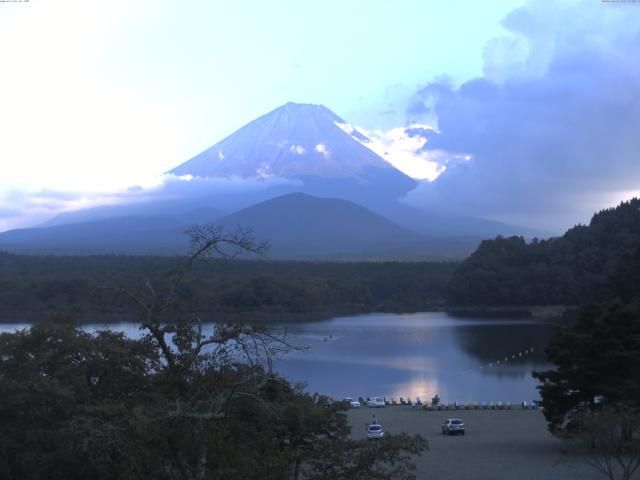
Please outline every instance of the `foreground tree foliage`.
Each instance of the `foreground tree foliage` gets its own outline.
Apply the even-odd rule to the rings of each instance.
[[[206,328],[199,319],[188,314],[180,294],[180,285],[188,279],[194,262],[208,254],[228,256],[237,251],[261,252],[249,234],[228,235],[217,229],[199,229],[192,232],[193,250],[186,263],[173,271],[168,281],[157,287],[147,280],[137,289],[119,285],[116,290],[138,312],[142,336],[136,340],[108,330],[91,334],[60,318],[34,325],[30,330],[0,335],[0,477],[11,479],[161,479],[174,480],[219,479],[354,478],[414,478],[409,454],[420,454],[427,446],[421,437],[392,436],[378,443],[350,440],[344,403],[330,403],[326,397],[307,394],[271,372],[271,356],[290,348],[285,339],[237,321],[220,322]],[[168,315],[176,320],[170,324],[160,320]]]
[[[328,454],[313,457],[309,459],[311,468],[305,478],[312,480],[330,480],[349,479],[360,480],[371,479],[414,478],[415,465],[411,463],[411,455],[418,455],[428,447],[426,440],[420,437],[412,437],[403,433],[399,435],[386,437],[384,441],[371,443],[342,439],[334,444],[326,445]]]
[[[541,382],[540,391],[545,415],[552,431],[566,424],[573,412],[586,408],[592,410],[605,405],[624,405],[640,407],[640,303],[636,300],[626,304],[611,299],[610,303],[585,307],[578,321],[573,327],[561,329],[546,349],[549,360],[558,366],[556,370],[533,373]]]
[[[622,256],[612,270],[609,285],[609,297],[606,301],[583,308],[574,326],[561,328],[546,349],[548,358],[558,367],[554,370],[533,373],[542,382],[539,387],[545,416],[552,432],[573,442],[583,453],[587,463],[609,479],[630,479],[640,467],[640,281],[640,247]]]
[[[548,359],[558,367],[554,370],[543,372],[534,372],[534,376],[541,381],[540,390],[545,414],[552,431],[569,421],[573,413],[583,409],[594,410],[607,405],[640,408],[640,284],[638,275],[640,271],[640,246],[633,251],[623,256],[612,269],[609,281],[609,297],[606,301],[584,307],[574,325],[559,330],[546,349]]]

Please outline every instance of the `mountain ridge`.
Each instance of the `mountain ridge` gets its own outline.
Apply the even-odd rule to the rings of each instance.
[[[238,228],[252,229],[258,241],[270,241],[271,245],[268,256],[274,259],[414,259],[459,257],[471,251],[479,242],[475,238],[438,238],[426,236],[398,225],[387,218],[349,200],[317,197],[298,192],[283,195],[260,202],[207,223],[219,225],[231,232]],[[172,255],[187,252],[188,238],[183,232],[198,219],[196,210],[191,216],[184,217],[167,215],[110,217],[86,222],[27,229],[21,229],[0,233],[0,248],[19,253],[88,254],[149,254]],[[216,210],[204,209],[205,215]]]

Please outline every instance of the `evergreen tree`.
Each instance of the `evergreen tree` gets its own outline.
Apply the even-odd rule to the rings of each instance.
[[[575,325],[560,329],[547,348],[546,352],[550,361],[558,367],[554,370],[533,373],[541,381],[540,390],[544,412],[552,431],[572,420],[571,416],[581,410],[596,410],[606,406],[621,406],[640,410],[640,247],[620,257],[612,271],[608,300],[583,308]]]

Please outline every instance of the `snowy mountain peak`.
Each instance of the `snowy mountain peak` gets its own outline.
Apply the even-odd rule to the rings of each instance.
[[[323,105],[294,103],[290,102],[254,120],[200,154],[170,171],[176,175],[190,175],[202,177],[224,177],[254,178],[277,177],[291,179],[351,179],[362,185],[386,184],[394,185],[394,189],[406,192],[415,186],[415,182],[378,155],[363,145],[368,139],[358,132],[349,134],[342,126],[348,123]]]

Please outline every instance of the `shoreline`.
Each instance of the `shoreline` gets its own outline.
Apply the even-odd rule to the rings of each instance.
[[[225,319],[241,319],[249,323],[261,324],[300,323],[327,321],[337,317],[366,315],[371,314],[411,314],[435,312],[442,312],[457,318],[482,320],[486,318],[510,320],[545,319],[561,320],[566,312],[579,307],[554,305],[546,306],[528,306],[524,307],[510,306],[502,306],[448,307],[441,305],[433,305],[418,309],[372,309],[364,310],[356,306],[324,311],[292,312],[270,312],[260,311],[238,312],[194,312],[201,316],[205,322],[219,321]],[[99,323],[107,325],[113,324],[135,322],[134,315],[128,312],[81,312],[30,311],[26,312],[0,312],[0,324],[12,324],[35,323],[43,321],[54,316],[68,317],[80,325]]]
[[[444,311],[452,315],[464,318],[505,317],[510,317],[536,319],[549,318],[558,319],[563,317],[565,313],[580,307],[571,305],[563,305],[521,306],[514,305],[512,306],[501,306],[479,305],[477,306],[462,306],[458,307],[454,306],[445,308]]]

